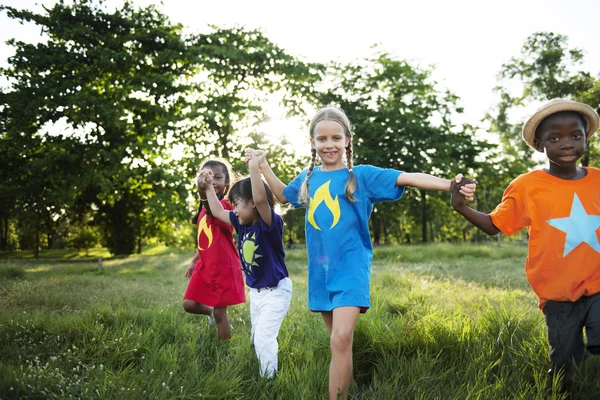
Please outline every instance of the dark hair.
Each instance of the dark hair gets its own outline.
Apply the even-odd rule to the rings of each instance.
[[[226,186],[224,192],[221,196],[220,199],[227,195],[229,189],[229,185],[231,181],[232,174],[231,170],[231,166],[226,160],[218,158],[206,160],[201,164],[199,171],[206,168],[220,167],[226,176]],[[201,201],[197,211],[191,220],[194,225],[197,225],[199,216],[201,212],[203,206],[203,202]]]
[[[550,118],[559,115],[574,115],[580,118],[582,122],[586,136],[587,138],[587,121],[583,114],[582,114],[578,112],[569,110],[564,110],[566,111],[559,111],[555,113],[549,115],[540,121],[536,129],[534,134],[534,138],[539,140],[539,130],[542,125]]]
[[[245,201],[253,201],[251,181],[251,177],[247,177],[239,180],[235,182],[229,191],[228,198],[233,204],[237,199]],[[274,206],[274,197],[268,185],[263,181],[264,186],[266,191],[267,199],[270,207],[273,208]]]

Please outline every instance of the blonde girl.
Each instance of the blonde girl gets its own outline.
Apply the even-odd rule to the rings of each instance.
[[[306,207],[306,238],[308,254],[308,307],[315,312],[320,312],[330,336],[331,359],[329,374],[329,399],[345,399],[352,380],[352,350],[353,334],[359,314],[366,312],[370,305],[370,273],[372,258],[372,245],[368,225],[368,221],[375,203],[388,200],[398,200],[402,195],[406,186],[411,186],[419,189],[449,191],[451,181],[422,173],[408,173],[392,169],[384,169],[368,165],[354,166],[352,159],[353,152],[351,123],[343,111],[334,107],[327,107],[318,111],[311,121],[309,127],[312,159],[309,166],[288,185],[283,184],[274,174],[266,160],[264,151],[254,150],[246,154],[247,159],[258,158],[261,171],[276,197],[283,203],[290,202],[294,207]],[[474,183],[460,190],[469,199],[474,191]],[[318,158],[321,166],[315,166]]]

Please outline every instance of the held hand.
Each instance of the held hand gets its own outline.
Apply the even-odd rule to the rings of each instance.
[[[197,183],[199,191],[200,190],[205,190],[211,185],[212,185],[213,174],[211,170],[209,169],[205,169],[201,170],[197,178]]]
[[[459,185],[459,192],[469,201],[474,201],[474,194],[476,190],[476,186],[477,182],[475,179],[469,178],[464,178],[462,174],[458,174],[453,181]]]
[[[252,158],[252,154],[254,150],[255,149],[248,148],[245,152],[245,157],[244,161],[246,165],[249,165],[249,163]]]
[[[195,264],[193,261],[189,264],[191,265],[186,269],[185,276],[186,279],[190,279],[195,268]]]
[[[456,209],[464,206],[467,200],[469,201],[473,201],[476,188],[476,180],[468,178],[464,178],[460,173],[456,178],[451,181],[451,185],[450,189],[451,195],[451,203],[454,209]]]
[[[249,167],[252,166],[260,167],[265,161],[266,163],[266,151],[260,150],[251,150],[250,153],[250,157],[251,157],[248,163]]]

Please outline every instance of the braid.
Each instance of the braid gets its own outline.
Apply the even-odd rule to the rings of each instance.
[[[309,195],[308,180],[314,168],[316,157],[316,149],[311,147],[311,159],[305,179],[301,187],[298,199],[299,203],[308,208],[309,200]]]
[[[353,147],[351,138],[348,145],[346,148],[346,160],[349,171],[349,177],[346,183],[345,192],[347,199],[352,202],[357,202],[353,194],[357,186],[357,181],[353,171]]]

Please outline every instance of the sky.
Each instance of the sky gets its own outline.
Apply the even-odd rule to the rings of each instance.
[[[584,69],[593,73],[597,78],[600,74],[600,0],[514,0],[494,1],[450,0],[392,1],[372,0],[368,1],[308,0],[293,3],[267,0],[204,1],[200,0],[164,0],[163,4],[150,0],[133,0],[140,5],[155,4],[175,22],[182,22],[187,32],[207,32],[209,24],[226,27],[237,26],[262,29],[266,36],[289,53],[306,61],[320,62],[356,60],[372,54],[372,45],[377,44],[397,58],[409,60],[412,64],[424,67],[434,66],[433,77],[443,88],[447,88],[459,96],[465,111],[460,122],[478,123],[497,101],[493,88],[498,84],[497,75],[503,63],[518,55],[526,38],[535,32],[548,31],[568,36],[570,46],[582,49],[585,55]],[[33,25],[21,26],[0,12],[0,64],[4,64],[13,51],[3,42],[12,37],[26,41],[38,41],[41,33]],[[39,11],[39,4],[52,5],[54,0],[0,0],[0,4]],[[106,0],[109,5],[123,3],[116,0]]]

